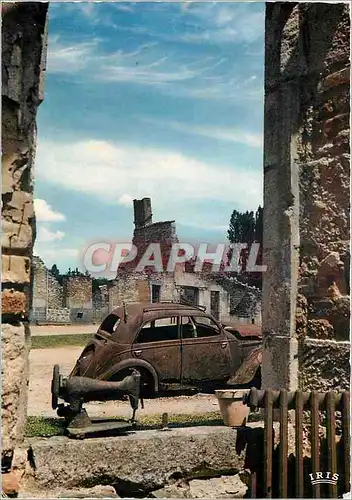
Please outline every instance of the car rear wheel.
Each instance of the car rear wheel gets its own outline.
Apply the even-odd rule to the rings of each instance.
[[[136,367],[132,367],[127,369],[122,370],[114,375],[110,380],[113,381],[120,381],[131,374],[132,368],[138,370],[141,376],[141,397],[144,399],[150,399],[155,397],[154,382],[152,375],[146,370],[142,368]]]

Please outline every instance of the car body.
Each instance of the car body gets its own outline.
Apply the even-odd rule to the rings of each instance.
[[[153,394],[166,389],[188,387],[201,388],[205,386],[220,386],[231,380],[233,384],[247,384],[258,374],[261,362],[261,340],[259,335],[241,336],[240,330],[233,327],[224,327],[201,308],[183,304],[162,303],[135,303],[127,304],[112,311],[103,321],[98,330],[87,344],[79,358],[70,376],[84,376],[104,380],[122,380],[132,367],[140,371],[145,391]]]

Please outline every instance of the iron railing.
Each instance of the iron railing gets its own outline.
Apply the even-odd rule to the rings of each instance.
[[[253,409],[264,408],[264,459],[263,498],[272,498],[273,492],[273,479],[275,480],[279,498],[288,498],[288,486],[294,484],[294,492],[295,498],[312,497],[308,492],[313,492],[313,498],[322,498],[321,493],[327,498],[338,498],[338,491],[345,493],[350,492],[350,392],[337,393],[332,391],[324,393],[299,391],[293,392],[268,390],[264,391],[253,388],[245,398],[245,403]],[[295,410],[295,447],[294,470],[288,470],[288,426],[289,410]],[[277,477],[273,478],[274,430],[274,409],[279,413],[280,429],[279,433],[278,460],[276,467]],[[303,446],[303,430],[307,425],[307,410],[310,414],[310,421],[308,425],[310,429],[310,443],[311,457],[309,461],[309,471],[306,470]],[[341,412],[341,437],[340,444],[342,448],[337,453],[336,412]],[[257,498],[257,473],[253,472],[251,480],[251,498]],[[322,446],[322,440],[319,433],[322,420],[325,420],[326,434],[323,453]],[[343,484],[338,485],[339,479],[334,479],[341,477]]]

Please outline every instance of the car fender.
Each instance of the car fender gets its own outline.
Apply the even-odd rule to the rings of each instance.
[[[147,361],[133,358],[129,358],[122,361],[112,366],[108,370],[104,375],[104,379],[108,379],[115,375],[119,372],[127,368],[136,368],[138,371],[138,367],[146,369],[153,377],[154,385],[154,390],[157,392],[159,389],[159,384],[158,375],[156,371],[153,366],[149,363]]]
[[[246,384],[252,381],[258,369],[262,363],[262,348],[258,347],[253,350],[243,361],[239,368],[236,372],[227,382],[227,384],[232,385],[239,385]]]

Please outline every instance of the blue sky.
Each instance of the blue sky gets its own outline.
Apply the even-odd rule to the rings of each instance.
[[[153,220],[176,220],[179,239],[184,242],[224,242],[232,209],[255,210],[262,201],[262,139],[263,115],[264,3],[229,3],[51,3],[49,10],[49,42],[45,83],[45,99],[39,108],[35,190],[38,233],[35,250],[50,267],[55,261],[61,271],[80,265],[79,255],[90,243],[100,241],[131,241],[133,229],[132,198],[152,197]]]

